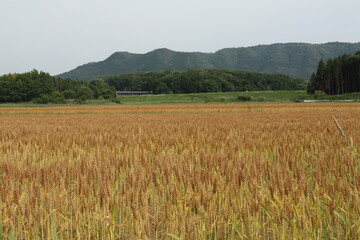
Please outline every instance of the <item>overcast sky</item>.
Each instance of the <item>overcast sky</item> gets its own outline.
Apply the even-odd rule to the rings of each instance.
[[[189,51],[212,52],[229,47],[243,47],[264,44],[292,42],[322,43],[334,41],[349,42],[359,42],[360,4],[359,0],[191,0],[0,0],[0,75],[12,72],[24,72],[36,69],[54,74],[65,72],[85,63],[103,60],[116,51],[126,51],[136,53],[145,53],[158,48],[167,48],[177,51]]]

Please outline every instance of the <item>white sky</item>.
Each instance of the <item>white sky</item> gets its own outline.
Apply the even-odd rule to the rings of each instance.
[[[177,51],[189,51],[212,52],[229,47],[242,47],[266,44],[292,42],[322,43],[334,41],[349,42],[359,42],[360,4],[359,0],[191,0],[0,0],[0,75],[12,72],[24,72],[36,69],[54,74],[65,72],[85,63],[103,60],[116,51],[126,51],[136,53],[144,53],[164,47]]]

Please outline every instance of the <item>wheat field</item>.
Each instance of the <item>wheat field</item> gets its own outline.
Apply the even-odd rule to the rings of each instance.
[[[360,239],[360,103],[312,103],[308,104],[223,104],[191,105],[95,106],[27,108],[0,108],[0,239],[200,239]]]

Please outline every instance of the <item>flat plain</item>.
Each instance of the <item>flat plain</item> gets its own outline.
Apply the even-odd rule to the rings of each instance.
[[[0,108],[0,199],[1,237],[11,239],[360,239],[360,103],[354,103],[253,103],[243,104],[200,104],[83,106],[31,108],[9,107]]]

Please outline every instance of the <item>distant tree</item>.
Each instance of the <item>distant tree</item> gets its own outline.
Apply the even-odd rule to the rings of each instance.
[[[93,94],[92,90],[88,87],[86,86],[82,86],[78,88],[76,92],[76,98],[79,99],[83,99],[85,100],[90,99],[94,97]]]
[[[360,54],[356,54],[354,55],[343,55],[338,57],[334,59],[329,59],[326,64],[321,60],[320,60],[316,74],[312,76],[309,82],[308,87],[308,92],[313,94],[316,91],[322,91],[328,94],[340,94],[354,92],[360,92]]]
[[[306,89],[306,84],[304,80],[300,79],[293,79],[281,74],[263,74],[251,72],[235,70],[215,69],[208,70],[200,69],[191,69],[183,72],[169,71],[149,72],[129,73],[105,78],[105,82],[111,86],[115,87],[117,91],[130,90],[136,90],[151,91],[155,94],[162,93],[187,93],[210,92],[225,91],[223,92],[236,91],[267,90],[299,90]]]
[[[63,90],[63,94],[66,99],[75,99],[76,97],[76,92],[72,89],[68,89],[64,91]]]
[[[326,72],[326,67],[324,62],[323,59],[321,59],[318,65],[317,71],[315,77],[315,84],[317,87],[318,88],[324,81],[325,76]]]
[[[162,80],[158,78],[153,78],[155,79],[152,79],[147,82],[147,86],[146,90],[152,92],[154,94],[169,93],[169,91],[170,91],[168,87]]]
[[[215,80],[211,79],[205,79],[201,81],[200,86],[199,88],[200,92],[219,92],[221,90],[218,84]]]
[[[234,84],[226,80],[220,80],[220,85],[222,93],[223,92],[233,92],[235,89]]]
[[[90,82],[89,87],[92,91],[93,95],[95,98],[99,98],[100,96],[105,98],[108,99],[116,96],[116,92],[114,87],[110,86],[102,79],[97,79]]]
[[[307,93],[310,94],[315,94],[315,88],[316,90],[315,82],[316,76],[314,72],[311,76],[309,83],[307,87]]]
[[[22,102],[33,101],[39,103],[53,102],[54,103],[63,103],[65,99],[72,99],[77,98],[88,99],[101,96],[104,98],[112,98],[116,96],[115,88],[111,86],[101,79],[98,79],[90,82],[86,81],[80,81],[53,77],[46,73],[35,70],[30,72],[19,74],[9,74],[0,76],[0,102]]]
[[[36,98],[32,100],[36,103],[43,104],[52,103],[59,104],[66,103],[66,100],[63,94],[57,91],[55,91],[50,94],[43,94]]]
[[[0,77],[0,102],[14,102],[29,101],[34,98],[36,98],[43,94],[51,94],[55,89],[53,84],[52,77],[48,74],[43,72],[39,72],[36,70],[27,73],[21,74],[11,74],[5,75]]]

